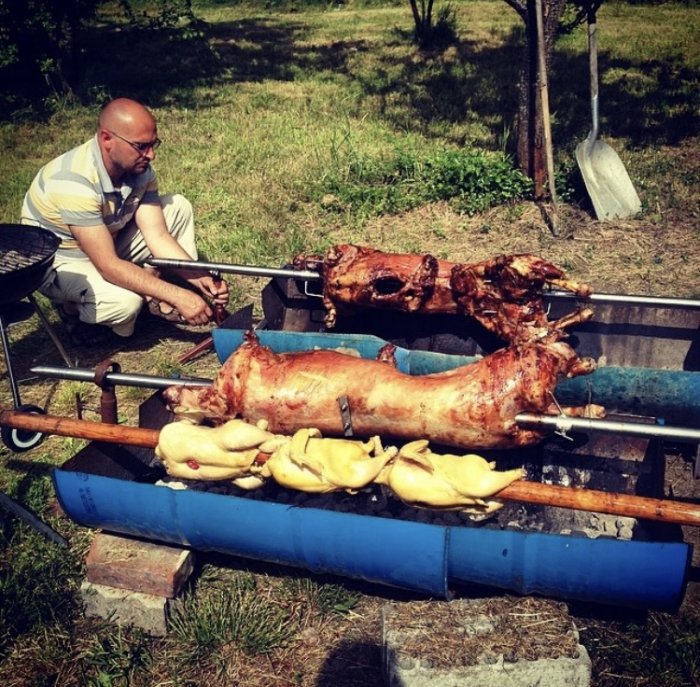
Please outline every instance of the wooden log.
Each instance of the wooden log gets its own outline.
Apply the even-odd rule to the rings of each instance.
[[[700,504],[579,488],[565,487],[526,481],[517,481],[495,494],[494,498],[637,518],[700,527]],[[159,430],[73,419],[65,417],[27,413],[13,410],[0,409],[0,426],[55,435],[150,448],[155,448],[158,442]],[[260,453],[258,459],[263,462],[269,454]]]

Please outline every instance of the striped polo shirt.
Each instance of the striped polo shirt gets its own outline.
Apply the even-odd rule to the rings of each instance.
[[[51,230],[61,238],[59,254],[65,257],[86,257],[79,248],[69,229],[69,225],[82,226],[106,225],[113,235],[124,227],[132,218],[140,204],[158,202],[157,178],[151,166],[139,175],[126,175],[120,188],[115,188],[105,168],[96,137],[50,161],[38,172],[24,198],[21,219],[22,223],[38,225]]]

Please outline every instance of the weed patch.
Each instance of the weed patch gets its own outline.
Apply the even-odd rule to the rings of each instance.
[[[448,201],[455,211],[471,214],[499,205],[507,204],[532,197],[532,181],[516,169],[511,159],[504,154],[446,149],[422,155],[399,149],[388,159],[378,159],[357,155],[346,161],[343,168],[337,167],[327,177],[316,193],[326,196],[330,193],[338,202],[326,204],[329,209],[348,207],[357,215],[366,217],[403,212],[431,202]]]
[[[173,615],[171,625],[172,637],[181,644],[181,658],[184,662],[198,661],[217,652],[232,644],[250,654],[267,653],[286,644],[292,636],[292,627],[287,614],[258,593],[254,578],[248,575],[241,575],[233,578],[224,585],[198,589],[197,594],[189,594]]]

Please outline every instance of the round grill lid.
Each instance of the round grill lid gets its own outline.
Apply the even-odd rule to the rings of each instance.
[[[31,267],[54,255],[60,242],[59,238],[48,230],[38,227],[26,225],[0,224],[0,274],[9,274],[18,275],[23,269]]]

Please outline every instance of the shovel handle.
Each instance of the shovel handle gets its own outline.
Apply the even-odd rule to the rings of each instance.
[[[588,13],[588,39],[589,59],[590,91],[592,122],[592,129],[589,136],[591,144],[597,139],[599,130],[599,92],[597,44],[596,17],[595,7],[591,7]]]
[[[700,505],[672,500],[650,498],[588,489],[565,487],[525,481],[516,481],[496,494],[494,498],[587,511],[598,512],[692,526],[700,526]],[[20,429],[105,442],[152,448],[158,446],[159,430],[80,420],[57,416],[31,414],[12,410],[0,409],[0,425]],[[269,454],[259,454],[257,462],[263,462]]]

